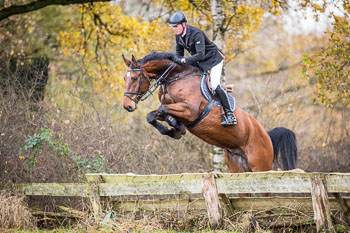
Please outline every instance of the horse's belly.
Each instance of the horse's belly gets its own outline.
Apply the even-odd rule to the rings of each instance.
[[[235,127],[235,126],[223,128],[219,123],[219,127],[207,127],[198,125],[198,126],[193,129],[189,130],[190,132],[204,141],[212,145],[214,145],[224,149],[232,150],[244,146],[244,142],[243,138],[240,138],[240,134],[234,133],[233,127]]]

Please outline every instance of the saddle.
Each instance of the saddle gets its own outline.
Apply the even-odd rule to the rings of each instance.
[[[205,73],[204,73],[201,80],[201,84],[200,86],[202,94],[209,102],[214,101],[214,105],[218,106],[218,107],[222,108],[222,106],[220,102],[217,97],[212,93],[215,93],[211,88],[209,84],[210,80],[209,81],[210,76]],[[227,87],[223,87],[227,92],[229,99],[232,113],[233,112],[235,111],[235,98],[228,93],[231,93],[232,91],[232,86],[225,86]]]

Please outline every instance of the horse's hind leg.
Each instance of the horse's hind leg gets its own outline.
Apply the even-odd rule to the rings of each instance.
[[[249,172],[253,172],[252,171],[245,156],[243,151],[239,150],[240,151],[233,151],[225,150],[225,161],[228,168],[231,173]],[[249,197],[252,195],[248,193],[243,193],[238,195],[241,197]]]
[[[249,164],[253,172],[261,172],[268,171],[272,170],[273,156],[273,151],[272,144],[269,140],[268,138],[266,139],[264,147],[258,146],[259,144],[257,143],[253,144],[252,142],[250,146],[247,147],[249,148],[246,152]],[[264,193],[263,192],[262,196],[268,197],[272,195],[269,193]]]
[[[157,121],[156,116],[157,116],[157,112],[156,110],[149,113],[148,113],[146,118],[148,123],[149,123],[155,127],[162,135],[166,135],[175,139],[180,139],[183,134],[175,129],[174,128],[169,130],[166,126],[162,125],[161,123]]]
[[[232,151],[226,150],[225,153],[225,161],[228,168],[231,173],[249,172],[253,172],[252,171],[244,154],[243,151]]]

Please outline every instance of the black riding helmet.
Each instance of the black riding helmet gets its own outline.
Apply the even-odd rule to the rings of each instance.
[[[180,12],[176,12],[170,17],[169,24],[167,25],[171,26],[175,26],[182,23],[183,22],[187,22],[187,19],[185,15],[183,14],[185,13]]]

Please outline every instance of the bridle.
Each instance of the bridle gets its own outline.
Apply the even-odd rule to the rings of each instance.
[[[143,72],[142,65],[141,63],[140,68],[134,68],[126,70],[129,72],[132,71],[140,71],[140,78],[138,91],[126,91],[124,92],[124,96],[125,96],[132,100],[136,105],[139,101],[143,101],[145,100],[156,91],[156,90],[168,76],[172,70],[176,67],[176,64],[173,64],[166,69],[163,73],[155,82],[155,83],[150,86],[147,90],[147,91],[142,94],[140,94],[142,84],[144,78],[150,85],[150,80]],[[129,95],[132,94],[136,94],[136,98],[134,99]]]
[[[145,100],[143,99],[142,98],[144,94],[140,95],[141,88],[143,81],[143,79],[147,80],[148,83],[150,83],[150,79],[144,75],[142,67],[142,65],[141,64],[140,68],[132,68],[127,70],[127,72],[134,71],[140,71],[140,76],[139,87],[137,91],[125,91],[123,95],[127,97],[136,103],[137,104],[141,99],[141,101]],[[128,94],[136,94],[136,99],[134,99]]]

